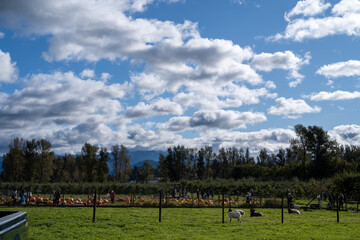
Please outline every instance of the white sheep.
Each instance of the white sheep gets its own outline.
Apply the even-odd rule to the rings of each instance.
[[[290,209],[289,207],[288,212],[289,213],[301,214],[300,213],[300,211],[296,209]]]
[[[245,211],[238,209],[233,211],[237,211],[240,212],[241,215],[245,215]]]
[[[241,214],[240,212],[236,210],[232,211],[230,208],[228,211],[228,214],[230,219],[230,223],[232,222],[232,218],[234,218],[238,219],[239,222],[241,222]]]

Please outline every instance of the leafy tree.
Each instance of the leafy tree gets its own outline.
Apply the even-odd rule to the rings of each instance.
[[[284,149],[280,148],[278,151],[278,153],[276,155],[276,164],[280,166],[284,166],[286,162],[286,151]]]
[[[9,181],[21,181],[25,179],[25,162],[24,145],[24,141],[23,139],[15,138],[9,145],[9,152],[3,155],[3,162],[2,164],[3,172],[2,172],[4,180]]]
[[[250,156],[250,153],[249,148],[246,148],[245,155],[245,163],[249,164],[250,163],[255,163],[254,158]]]
[[[267,166],[268,159],[269,157],[267,153],[267,151],[264,147],[263,149],[261,149],[259,154],[257,158],[257,163],[261,166]]]
[[[53,165],[53,173],[51,177],[51,182],[59,182],[63,181],[64,175],[64,163],[61,156],[57,156],[54,158]]]
[[[40,182],[49,182],[53,173],[53,163],[55,159],[55,157],[54,152],[50,151],[51,149],[51,143],[45,139],[41,139],[41,140],[36,141],[37,155],[35,163],[36,172],[36,179]]]
[[[25,159],[25,163],[24,165],[25,169],[26,169],[24,174],[26,182],[27,181],[32,181],[36,180],[36,171],[37,171],[36,167],[38,159],[37,160],[38,156],[37,148],[38,148],[36,139],[31,139],[33,140],[26,140],[24,148]]]
[[[303,125],[299,124],[294,127],[295,128],[295,132],[298,138],[298,140],[295,140],[294,139],[293,144],[298,144],[298,150],[300,154],[301,164],[302,162],[303,174],[303,179],[306,179],[306,171],[307,153],[307,145],[308,147],[307,140],[307,129]]]
[[[219,151],[218,156],[219,162],[220,160],[221,168],[221,173],[220,177],[224,179],[229,178],[230,174],[230,167],[228,159],[228,156],[224,148],[221,148]]]
[[[120,145],[116,144],[111,147],[111,153],[112,157],[111,159],[114,175],[116,180],[119,180],[120,164],[120,151],[121,149]]]
[[[169,169],[167,163],[167,159],[165,155],[161,153],[160,153],[159,157],[159,161],[157,167],[159,175],[161,181],[166,182],[170,180],[169,171]]]
[[[133,168],[130,176],[130,180],[138,182],[139,180],[140,182],[140,175],[139,168],[137,166],[133,166],[135,167]]]
[[[80,181],[80,170],[78,169],[85,169],[82,165],[82,156],[75,157],[71,154],[64,154],[66,155],[62,156],[63,166],[63,180],[67,182]]]
[[[212,174],[211,165],[213,153],[212,147],[210,146],[205,146],[204,152],[204,156],[206,161],[205,168],[205,177],[206,179],[211,178]]]
[[[151,180],[153,179],[154,173],[154,169],[151,163],[147,160],[146,160],[143,165],[139,170],[139,177],[141,182],[145,182],[146,183]]]
[[[121,182],[125,182],[128,181],[129,178],[132,170],[131,167],[130,162],[130,158],[128,150],[125,146],[121,145],[120,147],[119,158],[119,175],[118,175]]]
[[[99,148],[95,146],[88,143],[85,143],[81,150],[81,157],[83,180],[87,181],[88,182],[93,182],[98,180],[97,177],[97,168],[96,170],[97,164],[97,153]]]
[[[197,170],[196,172],[199,179],[203,179],[204,178],[205,168],[205,164],[204,159],[205,155],[205,151],[202,147],[198,152],[197,161]]]
[[[107,176],[107,175],[109,171],[108,164],[107,166],[109,159],[109,154],[106,148],[101,148],[99,154],[98,164],[97,169],[97,177],[99,182],[103,182],[106,180]]]

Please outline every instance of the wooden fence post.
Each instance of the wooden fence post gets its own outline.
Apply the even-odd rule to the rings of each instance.
[[[197,191],[197,207],[199,208],[200,192],[198,188]]]
[[[282,195],[282,200],[281,207],[282,211],[281,209],[281,222],[283,225],[284,219],[284,198]]]
[[[161,222],[161,216],[162,202],[162,191],[160,191],[159,202],[159,222]]]
[[[337,208],[337,223],[339,223],[339,211],[340,207],[339,202],[339,200],[338,197],[336,202]]]
[[[96,200],[97,198],[96,189],[94,195],[94,199],[93,214],[93,222],[95,222],[96,210]]]
[[[224,223],[225,222],[224,217],[224,191],[222,194],[222,223]]]

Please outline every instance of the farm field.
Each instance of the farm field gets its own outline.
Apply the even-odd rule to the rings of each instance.
[[[284,224],[281,224],[281,209],[258,209],[266,216],[261,218],[250,218],[249,209],[245,209],[246,215],[242,217],[241,224],[234,219],[231,224],[225,211],[225,224],[222,223],[222,208],[162,208],[162,222],[159,222],[159,210],[155,208],[97,208],[95,224],[92,222],[93,208],[87,207],[23,207],[9,208],[0,208],[0,211],[24,211],[28,212],[29,230],[29,239],[238,239],[244,237],[248,239],[360,239],[358,232],[360,221],[360,214],[353,211],[340,212],[340,223],[336,223],[336,211],[318,210],[301,211],[301,215],[296,215],[284,213]]]

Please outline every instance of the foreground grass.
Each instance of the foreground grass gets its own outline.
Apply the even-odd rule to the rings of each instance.
[[[231,225],[225,211],[225,224],[222,224],[222,209],[190,208],[162,208],[162,222],[159,222],[159,211],[155,208],[97,208],[95,224],[92,220],[93,208],[28,207],[24,208],[18,208],[0,208],[0,211],[11,210],[28,212],[29,226],[29,239],[237,239],[244,237],[248,239],[360,239],[358,232],[360,221],[360,214],[352,211],[340,213],[340,223],[336,223],[336,212],[323,210],[301,211],[301,215],[296,215],[284,213],[284,224],[281,224],[281,209],[257,209],[266,215],[262,218],[250,218],[248,209],[246,209],[246,215],[242,217],[241,224],[234,220]]]

